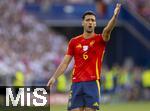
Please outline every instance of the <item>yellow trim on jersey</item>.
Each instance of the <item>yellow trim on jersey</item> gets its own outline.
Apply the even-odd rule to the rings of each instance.
[[[73,68],[72,75],[73,77],[75,70],[75,68]]]
[[[96,60],[96,73],[97,79],[100,79],[99,71],[98,62],[98,57]]]
[[[82,45],[80,43],[75,47],[78,48],[82,48]]]
[[[100,85],[99,80],[96,80],[97,85],[99,94],[99,98],[100,96]]]
[[[103,61],[104,57],[105,50],[104,52],[103,50],[101,61]]]

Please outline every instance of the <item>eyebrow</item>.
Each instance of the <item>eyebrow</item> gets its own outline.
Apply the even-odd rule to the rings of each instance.
[[[96,20],[92,18],[88,18],[84,20],[90,20],[90,19],[94,21]]]

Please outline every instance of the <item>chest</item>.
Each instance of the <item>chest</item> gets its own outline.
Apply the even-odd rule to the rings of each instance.
[[[85,52],[88,53],[94,53],[92,54],[96,53],[96,51],[100,46],[97,41],[93,39],[94,40],[84,40],[86,39],[82,40],[78,42],[77,43],[75,46],[74,51],[76,56],[77,55],[81,55],[85,53]]]

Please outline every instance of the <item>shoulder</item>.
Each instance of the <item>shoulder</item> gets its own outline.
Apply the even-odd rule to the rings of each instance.
[[[102,38],[102,34],[95,34],[96,37],[98,37]]]
[[[97,40],[98,39],[100,41],[105,42],[103,39],[103,38],[102,34],[95,34]]]
[[[81,35],[83,34],[79,35],[75,37],[74,37],[71,39],[78,40],[82,39],[83,35]]]
[[[77,42],[81,40],[82,39],[82,35],[78,35],[80,36],[76,36],[72,38],[71,38],[70,42]]]
[[[95,38],[99,40],[103,39],[102,36],[102,34],[95,34]]]

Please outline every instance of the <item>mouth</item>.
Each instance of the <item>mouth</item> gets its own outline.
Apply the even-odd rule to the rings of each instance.
[[[87,26],[90,28],[92,28],[92,26]]]

